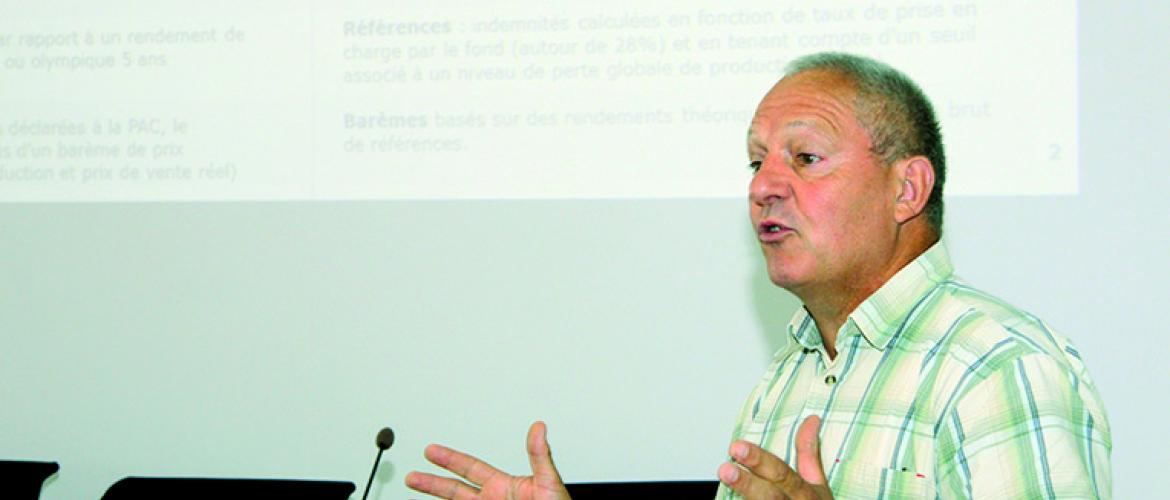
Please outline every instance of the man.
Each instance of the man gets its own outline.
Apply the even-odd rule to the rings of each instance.
[[[771,280],[800,298],[804,305],[789,324],[790,345],[780,350],[741,411],[729,451],[730,461],[719,467],[720,498],[1099,498],[1111,495],[1110,433],[1101,402],[1075,348],[1041,321],[967,285],[955,277],[941,237],[945,162],[939,128],[928,100],[908,78],[879,61],[832,52],[800,58],[762,100],[749,129],[748,153],[753,174],[748,202]],[[534,475],[514,478],[462,453],[435,445],[427,448],[426,458],[472,482],[414,472],[405,479],[411,488],[446,498],[568,498],[551,458],[542,422],[529,430],[528,449]]]

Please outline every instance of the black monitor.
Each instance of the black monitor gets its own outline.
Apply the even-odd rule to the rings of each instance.
[[[17,500],[21,499],[34,500],[38,499],[45,480],[59,470],[59,464],[55,462],[23,461],[11,460],[0,460],[0,497]]]
[[[160,477],[125,477],[114,484],[102,496],[102,500],[116,500],[210,498],[277,498],[295,500],[347,500],[356,487],[352,482],[336,481],[273,479],[212,478]]]
[[[570,495],[575,500],[594,500],[624,498],[668,498],[674,500],[714,500],[719,485],[719,481],[652,481],[650,482],[613,482],[591,483],[575,483],[566,485]]]

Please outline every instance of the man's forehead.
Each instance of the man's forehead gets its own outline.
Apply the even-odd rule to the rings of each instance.
[[[849,122],[856,123],[856,117],[851,103],[854,90],[852,83],[845,77],[834,72],[815,70],[786,77],[778,82],[763,98],[756,111],[748,130],[749,139],[781,130],[820,130],[841,133],[840,127]]]
[[[778,124],[781,128],[789,131],[802,130],[807,130],[813,133],[818,133],[824,128],[836,129],[835,125],[831,123],[821,123],[817,121],[798,118]],[[762,136],[765,133],[760,131],[761,128],[766,130],[770,133],[775,133],[776,129],[775,124],[768,123],[763,126],[757,126],[757,121],[754,119],[747,132],[749,143],[756,144],[762,144],[764,140]]]
[[[749,144],[763,145],[769,138],[779,133],[784,135],[795,134],[809,134],[817,136],[823,136],[827,134],[838,135],[843,133],[842,124],[837,123],[842,120],[852,120],[852,115],[846,115],[835,117],[823,112],[810,112],[808,113],[794,113],[790,115],[778,115],[771,113],[758,114],[753,119],[748,129],[748,136]]]
[[[828,94],[840,95],[852,93],[856,86],[854,80],[848,75],[840,71],[829,69],[814,69],[792,74],[786,75],[776,82],[769,91],[769,95],[789,89],[808,86],[822,91]]]
[[[793,119],[785,121],[779,124],[781,127],[789,129],[812,128],[818,128],[824,125],[818,119],[794,118]],[[754,135],[757,129],[757,120],[753,120],[753,122],[749,127],[748,132],[749,138]],[[767,125],[773,125],[770,121]]]

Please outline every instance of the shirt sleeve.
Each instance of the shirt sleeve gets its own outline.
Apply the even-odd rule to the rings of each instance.
[[[1100,400],[1092,386],[1070,371],[1069,365],[1053,358],[1049,354],[1037,352],[1009,360],[971,387],[940,419],[936,436],[936,468],[938,493],[941,498],[1099,499],[1111,497],[1111,473],[1109,463],[1111,444],[1108,425]]]

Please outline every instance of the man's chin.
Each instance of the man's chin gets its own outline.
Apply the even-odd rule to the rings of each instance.
[[[787,290],[792,290],[799,287],[805,280],[803,276],[799,273],[795,273],[791,267],[787,267],[780,269],[775,269],[769,268],[768,273],[769,277],[773,284]]]
[[[797,285],[808,277],[808,270],[807,261],[799,256],[790,254],[773,245],[763,245],[764,258],[770,280],[775,284],[784,288]]]

